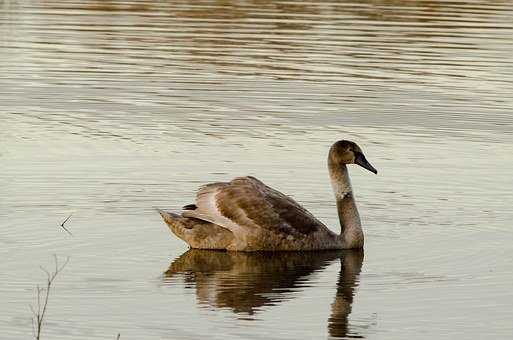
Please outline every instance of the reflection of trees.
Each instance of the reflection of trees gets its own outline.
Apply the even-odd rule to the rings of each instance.
[[[293,298],[292,292],[299,290],[303,285],[311,279],[311,274],[322,270],[335,260],[340,258],[341,266],[337,286],[337,292],[331,308],[331,315],[328,321],[328,330],[330,335],[334,337],[345,337],[348,333],[348,317],[350,313],[355,289],[359,282],[359,275],[363,261],[363,251],[296,252],[260,253],[226,252],[199,250],[189,250],[171,263],[170,267],[165,273],[166,280],[173,278],[182,278],[192,288],[196,289],[196,295],[200,304],[207,304],[215,308],[229,308],[236,314],[242,313],[251,315],[259,311],[262,307],[274,305]]]
[[[45,9],[72,10],[79,14],[73,17],[80,29],[71,33],[79,36],[73,40],[95,52],[115,53],[112,63],[147,66],[146,72],[160,73],[163,66],[194,67],[199,64],[216,66],[216,72],[262,74],[291,78],[313,79],[346,76],[381,78],[391,78],[390,73],[403,72],[409,74],[428,76],[432,72],[448,72],[452,75],[464,75],[452,67],[462,63],[459,51],[466,49],[475,49],[479,41],[479,34],[489,34],[493,30],[501,29],[513,33],[507,20],[510,8],[506,2],[499,0],[455,3],[450,1],[366,0],[359,1],[317,2],[254,0],[241,1],[231,0],[194,1],[186,0],[169,2],[157,1],[139,1],[135,3],[119,1],[98,1],[42,3]],[[416,63],[419,57],[428,59],[428,63],[420,65]],[[431,65],[440,65],[434,71],[430,71]],[[60,44],[59,38],[51,41]]]

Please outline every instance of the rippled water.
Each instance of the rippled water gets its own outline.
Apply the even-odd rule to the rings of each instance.
[[[381,339],[512,338],[513,266],[512,206],[513,102],[513,1],[405,1],[401,0],[316,2],[284,1],[0,1],[0,302],[0,330],[4,339],[26,339],[32,336],[29,305],[34,302],[34,288],[46,279],[39,266],[52,267],[52,254],[71,258],[52,290],[43,339],[114,339],[119,332],[122,339],[306,339],[355,337]],[[378,177],[355,168],[350,171],[366,233],[366,251],[305,254],[241,254],[192,251],[171,235],[152,207],[175,209],[192,202],[198,184],[250,174],[291,195],[336,231],[338,221],[327,175],[325,160],[329,145],[341,137],[357,141],[380,172]],[[70,213],[70,236],[58,226]]]

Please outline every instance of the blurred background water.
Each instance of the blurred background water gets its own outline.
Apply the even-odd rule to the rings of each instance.
[[[34,288],[46,279],[39,266],[52,267],[52,253],[71,260],[57,279],[50,301],[43,339],[114,339],[119,332],[122,339],[303,339],[334,338],[409,339],[512,338],[513,296],[512,175],[513,155],[513,2],[509,0],[443,1],[370,0],[356,1],[51,1],[0,1],[0,299],[0,328],[4,339],[26,339],[32,336],[29,305],[34,302]],[[350,171],[366,234],[365,253],[327,253],[303,256],[188,252],[185,244],[171,235],[153,207],[175,210],[192,201],[198,184],[251,174],[293,197],[336,231],[338,221],[326,169],[327,150],[332,142],[343,138],[358,141],[379,173],[378,177],[355,167]],[[68,235],[59,225],[72,212],[66,225],[73,235]]]

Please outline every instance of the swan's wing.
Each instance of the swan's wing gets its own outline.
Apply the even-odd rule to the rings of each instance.
[[[295,233],[309,234],[322,228],[323,224],[291,198],[269,187],[254,177],[240,177],[226,183],[221,182],[204,185],[198,192],[196,202],[196,209],[184,211],[182,216],[202,219],[222,226],[230,230],[235,234],[250,232],[259,228],[276,231],[280,233],[297,234]]]

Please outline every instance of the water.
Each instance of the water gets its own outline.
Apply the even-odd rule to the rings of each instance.
[[[0,277],[0,326],[2,340],[31,338],[30,304],[35,302],[35,285],[44,283],[45,275],[38,267],[52,268],[52,254],[71,260],[56,280],[49,303],[43,339],[115,339],[120,332],[120,339],[307,339],[330,338],[409,339],[512,338],[513,237],[510,229],[513,150],[513,1],[368,1],[310,2],[288,1],[134,1],[0,1]],[[337,218],[326,170],[326,154],[331,142],[343,138],[359,142],[379,176],[351,167],[351,175],[366,233],[365,254],[350,252],[276,255],[188,252],[185,244],[171,235],[153,207],[176,209],[191,202],[199,184],[252,174],[280,191],[290,194],[336,231]],[[67,224],[71,237],[59,225],[72,212]]]

